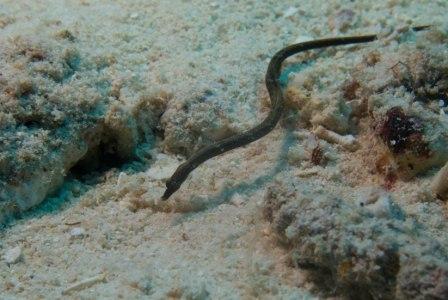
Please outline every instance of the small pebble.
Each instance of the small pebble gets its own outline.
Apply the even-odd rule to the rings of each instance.
[[[80,227],[77,227],[73,228],[70,232],[70,236],[73,238],[80,238],[84,237],[85,233],[85,230],[82,228]]]
[[[17,246],[13,248],[8,250],[5,254],[4,256],[4,260],[5,260],[7,264],[13,264],[17,263],[21,260],[22,256],[22,250],[20,246]]]
[[[230,203],[237,207],[241,207],[245,202],[244,198],[240,195],[237,192],[232,198],[230,201]]]
[[[272,233],[271,229],[268,227],[265,228],[261,230],[263,231],[261,231],[264,236],[270,236]]]

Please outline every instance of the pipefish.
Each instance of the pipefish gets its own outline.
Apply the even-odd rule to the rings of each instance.
[[[284,110],[284,104],[283,95],[279,79],[281,71],[281,64],[289,57],[298,53],[310,50],[343,45],[364,43],[371,42],[378,39],[378,34],[373,34],[369,35],[353,36],[321,39],[294,44],[286,47],[278,51],[272,58],[269,63],[265,77],[266,86],[270,97],[272,109],[266,118],[258,125],[249,130],[218,141],[210,145],[204,147],[195,153],[177,168],[171,177],[166,183],[166,189],[161,200],[167,200],[173,193],[177,191],[190,173],[202,163],[209,159],[231,150],[248,144],[268,134],[276,125],[281,117]],[[420,31],[428,28],[430,26],[419,26],[411,28],[415,31]]]

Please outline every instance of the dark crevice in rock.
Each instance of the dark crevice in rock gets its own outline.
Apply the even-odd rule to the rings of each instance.
[[[112,141],[101,141],[100,144],[93,148],[89,149],[85,156],[80,159],[70,170],[71,175],[78,179],[82,181],[84,180],[91,179],[104,173],[111,169],[115,168],[119,168],[128,161],[120,156],[117,150],[116,144]]]

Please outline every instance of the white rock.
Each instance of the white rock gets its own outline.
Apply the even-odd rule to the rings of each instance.
[[[13,248],[8,250],[5,254],[4,256],[4,260],[9,264],[14,264],[20,261],[22,257],[22,250],[20,246],[17,246]]]
[[[70,236],[73,238],[80,238],[84,236],[85,234],[85,230],[83,228],[79,227],[77,227],[73,228],[70,232]]]

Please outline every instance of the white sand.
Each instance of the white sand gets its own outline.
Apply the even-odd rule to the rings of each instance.
[[[328,168],[294,165],[294,161],[303,161],[305,149],[299,149],[291,157],[291,149],[305,144],[302,139],[291,137],[281,125],[266,137],[243,149],[238,149],[207,162],[196,171],[169,203],[158,203],[164,184],[156,174],[169,173],[178,163],[176,155],[189,154],[209,141],[251,127],[268,112],[264,75],[270,56],[285,45],[298,41],[323,37],[379,32],[398,27],[446,22],[447,1],[352,1],[269,1],[87,1],[4,1],[0,3],[0,38],[21,36],[52,40],[60,30],[69,30],[75,38],[74,44],[82,56],[103,66],[101,72],[122,105],[132,107],[143,97],[161,92],[171,95],[160,124],[165,130],[165,141],[154,146],[149,170],[126,175],[112,169],[96,185],[67,180],[59,193],[0,231],[0,253],[4,255],[19,245],[22,257],[11,264],[0,261],[0,292],[5,299],[53,299],[70,297],[74,299],[146,298],[221,299],[286,299],[311,298],[313,283],[306,281],[305,274],[290,263],[288,250],[280,245],[261,212],[267,187],[277,180],[306,177],[324,179],[336,186],[371,184],[377,181],[350,177],[352,157],[323,143],[329,153],[338,157]],[[444,205],[418,190],[421,183],[428,188],[431,176],[409,182],[398,182],[395,195],[405,211],[424,223],[437,239],[446,247],[445,224]],[[318,74],[326,73],[320,85],[336,88],[347,74],[343,72],[332,78],[331,57],[349,56],[341,64],[353,59],[349,72],[365,53],[332,51],[316,64]],[[351,9],[355,15],[347,19],[340,9]],[[357,152],[358,164],[365,152]],[[332,129],[346,135],[344,128]],[[293,86],[302,86],[299,77]],[[341,182],[340,170],[345,176]],[[165,151],[169,156],[159,155]]]

